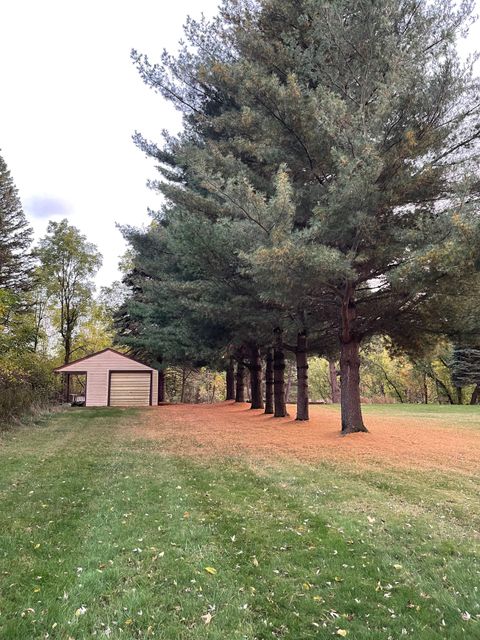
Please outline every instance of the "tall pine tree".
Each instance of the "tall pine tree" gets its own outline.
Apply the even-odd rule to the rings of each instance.
[[[471,21],[472,3],[443,0],[434,4],[395,0],[378,3],[335,0],[321,4],[315,0],[224,1],[217,21],[187,24],[187,43],[176,58],[164,54],[158,66],[134,54],[144,80],[170,100],[184,113],[185,133],[178,139],[168,138],[163,150],[142,140],[140,145],[159,160],[164,181],[155,184],[167,198],[192,216],[205,215],[215,224],[226,218],[235,222],[236,234],[249,227],[255,231],[255,240],[246,252],[254,277],[258,262],[279,269],[275,256],[283,255],[283,277],[293,261],[303,259],[310,300],[330,333],[334,332],[340,348],[342,433],[364,430],[359,391],[359,347],[374,334],[386,334],[403,347],[416,346],[424,335],[448,330],[447,310],[452,298],[466,293],[476,277],[478,184],[472,176],[478,159],[479,82],[473,74],[471,61],[462,63],[455,47]],[[282,164],[290,186],[287,209],[292,211],[287,235],[277,235],[265,219],[276,197],[276,176]],[[257,278],[258,297],[271,296],[271,287]]]
[[[28,285],[32,267],[32,263],[29,251],[32,238],[32,230],[24,214],[18,193],[4,159],[0,155],[0,289],[9,290],[14,293],[25,289]]]

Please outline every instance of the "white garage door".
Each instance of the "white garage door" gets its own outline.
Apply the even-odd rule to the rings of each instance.
[[[151,376],[149,372],[112,372],[110,382],[110,406],[150,406],[150,398]]]

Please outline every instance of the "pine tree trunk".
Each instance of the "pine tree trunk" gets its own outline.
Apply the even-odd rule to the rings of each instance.
[[[244,380],[245,376],[245,368],[243,362],[238,361],[237,365],[236,378],[236,387],[235,402],[245,402],[245,384]]]
[[[235,400],[235,375],[233,358],[230,358],[227,366],[226,373],[226,400]]]
[[[309,420],[309,405],[308,382],[308,369],[307,346],[307,338],[305,333],[299,333],[297,337],[296,357],[297,377],[297,411],[296,420],[304,421]]]
[[[340,403],[340,387],[338,381],[337,370],[336,366],[335,361],[329,359],[329,379],[331,391],[331,399],[332,403]]]
[[[343,435],[356,432],[368,432],[363,422],[360,397],[360,389],[359,385],[360,381],[359,369],[360,365],[359,350],[359,343],[352,339],[350,342],[342,344],[341,349],[340,365],[341,379],[341,410],[342,432]]]
[[[250,403],[251,401],[251,397],[250,376],[250,372],[248,368],[249,367],[245,367],[244,374],[244,382],[245,396],[245,400],[243,401]]]
[[[463,391],[462,387],[456,387],[457,400],[457,404],[462,405],[463,403]]]
[[[284,417],[288,415],[287,412],[285,400],[285,359],[283,347],[282,333],[280,329],[275,329],[275,341],[273,365],[274,375],[274,417]]]
[[[362,416],[360,394],[360,362],[359,351],[360,341],[354,334],[357,316],[354,297],[355,289],[351,283],[347,283],[341,310],[342,323],[340,364],[341,386],[341,413],[342,435],[357,432],[367,432]]]
[[[472,393],[472,395],[470,401],[470,405],[476,405],[478,401],[478,399],[480,392],[480,386],[478,383]]]
[[[158,403],[164,402],[165,400],[165,374],[163,370],[159,370],[158,375]]]
[[[262,387],[262,367],[260,351],[257,345],[251,346],[250,363],[251,363],[249,368],[250,372],[251,407],[251,409],[264,409]]]
[[[288,370],[287,381],[286,380],[285,391],[285,402],[288,406],[289,401],[292,383],[293,364],[290,360],[286,365],[286,370]]]
[[[424,400],[424,404],[428,404],[428,391],[427,376],[425,373],[423,376],[423,380]]]
[[[266,355],[265,382],[265,414],[274,414],[274,387],[273,364],[273,354],[271,349],[268,349]]]

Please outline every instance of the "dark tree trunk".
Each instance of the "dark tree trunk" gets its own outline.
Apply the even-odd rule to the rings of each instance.
[[[423,382],[424,398],[424,404],[428,404],[428,391],[427,376],[424,372],[423,378]]]
[[[343,435],[356,432],[367,432],[362,416],[359,385],[360,381],[359,369],[360,365],[359,350],[359,343],[352,339],[350,342],[342,344],[341,349],[340,365],[341,377],[341,410],[342,432]]]
[[[355,335],[355,328],[357,316],[354,294],[354,286],[347,282],[341,310],[342,324],[342,330],[340,338],[341,346],[340,366],[341,382],[341,412],[342,436],[350,433],[367,431],[363,421],[360,396],[360,362],[359,351],[360,341]]]
[[[308,382],[308,369],[307,346],[307,336],[304,332],[298,334],[297,339],[296,356],[297,378],[297,411],[296,420],[304,421],[309,420],[309,405]]]
[[[462,387],[456,387],[457,401],[458,404],[461,405],[463,404],[463,391]]]
[[[235,400],[235,374],[233,358],[230,358],[227,366],[226,373],[226,400]]]
[[[250,377],[250,373],[248,367],[245,367],[244,376],[245,399],[245,402],[251,403],[251,398]]]
[[[329,360],[329,378],[331,393],[331,399],[332,403],[340,403],[340,387],[338,381],[337,368],[334,360]]]
[[[70,400],[69,395],[70,397],[70,374],[68,373],[64,373],[63,376],[63,398],[64,402],[68,403]]]
[[[236,378],[236,387],[235,402],[245,402],[245,367],[242,361],[238,361],[237,365]]]
[[[276,328],[275,333],[274,360],[273,359],[274,379],[274,417],[284,417],[288,415],[287,412],[285,398],[285,359],[283,346],[282,331]]]
[[[183,367],[182,370],[181,388],[180,397],[180,402],[184,404],[186,387],[187,377],[187,373],[185,367]]]
[[[163,370],[159,370],[158,373],[158,403],[164,402],[165,400],[165,375]]]
[[[67,330],[64,337],[64,365],[69,363],[71,359],[72,341],[71,332]],[[63,396],[64,402],[69,402],[70,388],[70,377],[67,373],[64,377],[63,386]]]
[[[68,364],[70,362],[71,356],[72,346],[72,342],[71,335],[69,331],[65,334],[64,343],[64,364]]]
[[[271,349],[268,349],[266,355],[265,382],[265,414],[274,414],[274,386],[273,363],[273,354]]]
[[[285,391],[285,403],[288,404],[289,402],[290,395],[292,382],[293,364],[291,361],[288,361],[288,364],[286,364],[286,370],[288,370],[287,381],[286,380]]]
[[[251,401],[251,409],[264,409],[262,387],[262,367],[260,351],[257,345],[253,345],[250,350],[250,379]]]
[[[478,399],[480,392],[480,386],[478,383],[472,393],[472,395],[470,401],[470,405],[476,405],[478,401]]]

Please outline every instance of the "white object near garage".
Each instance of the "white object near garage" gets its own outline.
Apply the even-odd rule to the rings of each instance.
[[[86,375],[85,406],[149,406],[158,404],[158,371],[138,361],[112,349],[109,348],[55,369],[56,373],[71,375]]]

